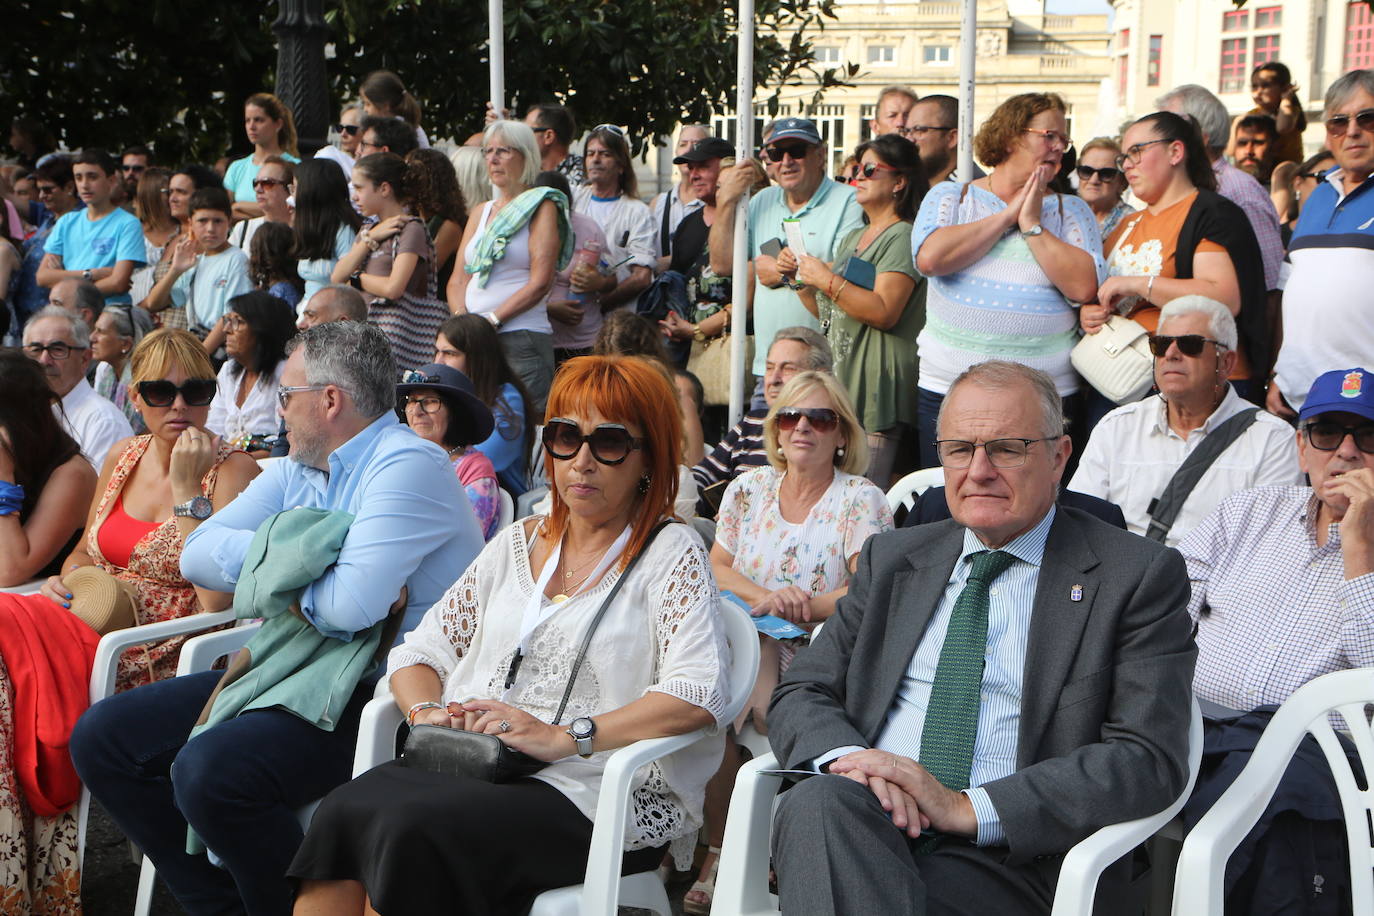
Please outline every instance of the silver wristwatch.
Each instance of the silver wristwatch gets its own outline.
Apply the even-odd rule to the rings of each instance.
[[[578,717],[573,720],[566,732],[575,742],[578,755],[583,758],[589,758],[593,752],[592,746],[596,728],[595,722],[589,717]]]
[[[213,514],[213,506],[210,500],[204,496],[198,495],[185,502],[173,506],[173,515],[179,517],[189,517],[202,522]]]
[[[1020,234],[1024,238],[1029,238],[1041,235],[1044,232],[1042,224],[1037,224],[1027,230],[1022,230]]]

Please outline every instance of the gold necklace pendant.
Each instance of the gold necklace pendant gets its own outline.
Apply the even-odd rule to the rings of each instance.
[[[560,604],[568,600],[569,598],[568,594],[558,593],[551,599],[553,603]]]

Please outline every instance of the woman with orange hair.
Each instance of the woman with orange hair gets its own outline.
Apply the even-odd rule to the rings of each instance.
[[[322,802],[288,875],[300,881],[296,914],[439,912],[523,912],[541,890],[582,881],[606,753],[644,738],[682,734],[721,721],[728,701],[727,657],[710,562],[697,537],[681,524],[658,525],[671,516],[681,435],[673,388],[662,372],[640,358],[587,356],[565,362],[551,389],[543,437],[553,481],[551,513],[504,529],[389,657],[390,690],[411,723],[483,732],[546,764],[531,777],[500,783],[386,763],[334,791]],[[628,872],[654,870],[669,845],[681,868],[690,862],[706,784],[720,763],[721,745],[699,742],[655,764],[635,793],[624,842]],[[587,632],[593,634],[580,670],[571,667]]]

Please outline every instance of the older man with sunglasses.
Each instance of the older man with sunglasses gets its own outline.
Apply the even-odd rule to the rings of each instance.
[[[1256,486],[1297,484],[1301,479],[1291,428],[1283,421],[1244,402],[1227,380],[1236,363],[1237,328],[1234,318],[1223,304],[1201,296],[1184,296],[1163,307],[1158,332],[1149,340],[1155,357],[1155,383],[1160,395],[1112,409],[1094,429],[1069,488],[1120,505],[1130,530],[1174,546],[1232,492]]]
[[[1367,361],[1374,346],[1374,312],[1368,308],[1369,291],[1374,282],[1374,181],[1368,180],[1374,172],[1374,70],[1353,70],[1333,82],[1325,97],[1325,138],[1338,167],[1327,173],[1304,206],[1288,246],[1292,269],[1284,290],[1282,313],[1282,340],[1267,401],[1268,409],[1282,416],[1301,410],[1306,392],[1320,373],[1334,365],[1359,365]]]

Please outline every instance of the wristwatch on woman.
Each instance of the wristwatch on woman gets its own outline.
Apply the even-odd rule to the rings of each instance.
[[[502,323],[498,316],[497,316],[494,311],[485,313],[484,316],[498,331],[500,328]]]
[[[592,745],[596,729],[595,721],[589,717],[578,717],[572,721],[566,733],[574,739],[578,755],[583,758],[589,758],[593,753]]]
[[[173,515],[177,517],[188,517],[202,521],[210,517],[213,512],[213,505],[209,499],[201,495],[197,495],[189,500],[173,506]]]

